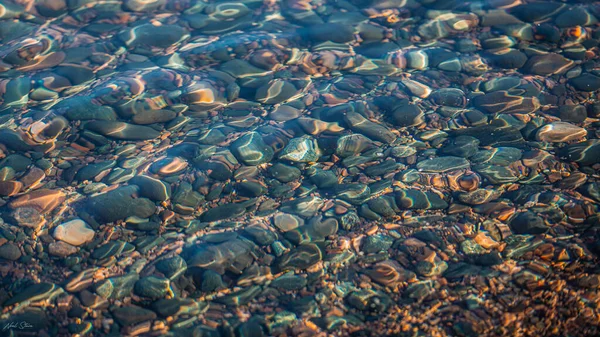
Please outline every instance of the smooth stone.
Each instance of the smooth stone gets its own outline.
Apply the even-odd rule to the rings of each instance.
[[[342,184],[335,186],[335,190],[337,198],[344,200],[354,205],[360,205],[364,203],[370,197],[371,193],[369,186],[365,184],[355,183],[350,184]]]
[[[574,7],[562,12],[556,17],[554,21],[558,27],[563,28],[578,26],[586,26],[595,24],[599,21],[583,7]]]
[[[293,291],[294,290],[299,290],[305,287],[307,283],[307,279],[301,276],[293,275],[286,274],[276,279],[271,282],[270,286],[283,290]]]
[[[140,279],[136,283],[134,287],[134,293],[139,296],[154,299],[162,298],[170,292],[170,283],[168,279],[163,277],[152,276],[148,276]]]
[[[23,187],[22,183],[18,181],[0,181],[0,196],[12,196],[20,192]]]
[[[224,289],[227,285],[224,283],[220,274],[214,271],[209,269],[204,271],[202,275],[202,279],[201,288],[202,291],[208,293],[216,291],[220,289]]]
[[[546,142],[567,142],[577,140],[586,137],[587,131],[583,128],[573,125],[569,123],[561,122],[555,122],[542,126],[536,133],[536,140]]]
[[[64,292],[60,287],[52,283],[36,283],[29,286],[21,291],[17,293],[11,298],[2,304],[5,307],[11,306],[19,303],[26,303],[39,301],[52,298],[61,293]]]
[[[464,158],[449,156],[444,157],[438,157],[425,160],[417,163],[417,169],[424,172],[439,173],[450,171],[452,170],[465,169],[470,167],[469,161]]]
[[[600,76],[596,76],[588,73],[585,73],[577,77],[569,79],[569,83],[575,87],[578,90],[589,92],[592,92],[600,89]]]
[[[600,163],[600,140],[596,139],[592,139],[587,141],[582,142],[568,145],[564,147],[559,150],[560,157],[567,160],[576,162],[582,165],[592,165]]]
[[[534,234],[532,235],[542,234],[548,231],[549,227],[545,223],[543,219],[530,211],[526,211],[517,214],[510,222],[510,226],[513,231],[517,234]]]
[[[581,105],[561,105],[559,109],[558,115],[563,122],[581,123],[585,121],[588,115],[585,106]]]
[[[476,154],[478,150],[478,146],[480,142],[477,138],[469,136],[459,136],[452,139],[440,150],[440,153],[450,156],[454,156],[459,157],[468,158]]]
[[[324,201],[321,198],[314,196],[309,197],[299,198],[282,203],[280,210],[282,212],[289,213],[305,217],[310,217],[314,216],[323,205]]]
[[[20,250],[18,246],[12,242],[8,242],[0,246],[0,258],[3,259],[11,261],[15,261],[19,259],[22,255]]]
[[[112,160],[108,160],[110,161],[106,161],[95,163],[91,163],[78,170],[74,180],[81,181],[91,180],[103,172],[110,169],[116,165],[116,161]]]
[[[462,90],[454,88],[444,88],[436,90],[429,97],[435,104],[439,105],[455,107],[464,107],[466,103],[466,99],[465,94]]]
[[[147,46],[163,48],[167,48],[189,36],[186,30],[182,27],[178,25],[172,25],[164,24],[157,26],[145,23],[120,32],[118,36],[128,47],[132,48],[140,46]]]
[[[153,201],[146,198],[136,198],[135,195],[139,192],[139,188],[133,184],[129,186],[121,187],[114,190],[91,197],[88,200],[87,205],[97,220],[102,223],[109,223],[124,219],[130,216],[136,216],[142,218],[147,218],[154,214],[156,207]]]
[[[157,318],[157,315],[153,311],[139,307],[135,306],[126,306],[124,307],[120,307],[112,310],[112,314],[115,319],[120,325],[125,326],[129,326],[143,322],[153,320]]]
[[[177,117],[177,113],[173,111],[169,110],[152,110],[148,109],[150,110],[145,110],[140,113],[136,114],[132,118],[132,122],[139,125],[145,125],[157,123],[164,123],[172,120]]]
[[[371,313],[383,313],[387,311],[393,304],[393,300],[387,295],[383,292],[369,289],[363,289],[350,293],[346,298],[346,300],[350,306],[358,310]]]
[[[173,280],[184,273],[187,269],[187,265],[184,259],[179,256],[175,256],[170,258],[160,260],[155,265],[157,270],[158,270],[171,280]]]
[[[494,165],[484,164],[473,165],[473,169],[484,178],[491,184],[502,184],[515,182],[519,180],[519,177],[515,175],[515,173],[507,167]]]
[[[246,165],[253,166],[260,165],[271,161],[274,155],[273,149],[265,143],[262,136],[256,132],[251,132],[242,136],[232,143],[231,147],[231,151],[237,159]]]
[[[146,140],[155,139],[160,136],[160,132],[152,128],[145,126],[137,125],[114,121],[103,121],[97,120],[88,122],[85,125],[85,129],[95,132],[107,137],[120,140]]]
[[[48,253],[51,255],[61,257],[65,257],[77,253],[77,249],[76,247],[65,242],[59,241],[58,242],[54,242],[49,244],[48,249]]]
[[[526,64],[522,68],[525,72],[537,75],[546,76],[565,72],[573,65],[573,61],[569,60],[558,54],[549,53],[547,54],[534,56],[529,59]]]
[[[337,155],[343,158],[355,155],[361,153],[366,150],[370,149],[376,146],[372,140],[365,136],[361,134],[353,134],[349,135],[345,135],[337,139],[336,154]]]
[[[503,49],[485,52],[484,57],[488,60],[490,64],[496,67],[503,69],[517,69],[521,68],[526,64],[528,60],[527,55],[519,50],[508,48]]]
[[[280,159],[287,160],[294,162],[302,162],[306,163],[311,162],[317,162],[322,154],[317,142],[314,138],[307,136],[291,139],[287,145],[283,150],[279,156]]]
[[[367,254],[376,253],[388,250],[392,245],[394,241],[392,238],[386,235],[380,235],[369,236],[364,239],[363,244],[361,250]]]
[[[226,204],[222,205],[209,209],[201,215],[202,221],[206,222],[210,222],[217,221],[240,216],[244,214],[247,208],[255,204],[255,200],[244,201],[246,202]]]
[[[462,129],[455,130],[451,133],[455,135],[468,135],[477,138],[480,142],[480,146],[509,146],[524,143],[524,139],[519,129],[511,126],[499,125],[489,124],[491,125],[484,125]]]
[[[54,229],[53,235],[54,239],[62,241],[74,246],[79,246],[85,243],[90,241],[94,239],[95,232],[86,222],[80,219],[75,219],[61,224]]]
[[[80,96],[73,96],[61,101],[53,107],[60,110],[65,109],[64,116],[71,121],[76,120],[100,120],[113,121],[117,120],[117,115],[114,110],[114,109],[109,106],[93,104],[92,97]]]
[[[380,124],[371,121],[367,119],[360,114],[356,112],[352,111],[347,111],[345,118],[346,122],[350,125],[350,129],[355,132],[362,134],[371,139],[385,143],[392,143],[396,139],[396,135],[390,130],[386,127]]]
[[[34,208],[42,214],[45,214],[50,212],[63,203],[67,199],[65,194],[62,190],[39,189],[30,192],[15,199],[9,203],[9,207],[13,209],[24,208]]]
[[[484,112],[491,114],[503,113],[508,114],[526,114],[534,112],[538,110],[540,106],[539,100],[535,97],[526,97],[514,95],[507,91],[496,91],[482,95],[475,96],[472,100],[473,105]]]
[[[521,20],[526,22],[530,22],[541,21],[550,17],[560,12],[566,5],[560,3],[556,3],[534,2],[535,3],[520,4],[516,6],[511,8],[508,12]]]
[[[268,170],[271,176],[283,183],[287,183],[299,179],[302,173],[299,169],[293,166],[288,165],[280,163],[276,163],[271,166]]]
[[[273,218],[273,222],[275,226],[283,232],[287,232],[296,229],[296,228],[304,226],[304,220],[301,218],[292,214],[282,213],[277,213]]]
[[[307,244],[302,244],[288,252],[278,259],[277,264],[282,271],[294,270],[299,269],[306,269],[312,266],[323,259],[323,253],[320,248],[316,244],[312,243],[305,243]]]
[[[258,197],[265,194],[267,192],[267,188],[261,184],[257,182],[251,181],[242,181],[236,185],[236,190],[239,195],[242,196],[251,198]]]
[[[152,306],[153,310],[159,315],[163,317],[177,317],[181,315],[196,315],[201,313],[208,308],[206,304],[202,302],[198,302],[190,298],[173,298],[169,299],[160,299],[153,303]]]
[[[436,194],[432,192],[424,192],[419,190],[413,189],[409,189],[396,192],[395,197],[396,203],[399,208],[406,209],[444,209],[448,207],[448,203]]]
[[[486,164],[502,166],[507,166],[516,161],[522,158],[522,151],[516,148],[508,147],[499,147],[486,150],[481,150],[471,157],[470,158],[471,163],[476,164]]]
[[[408,100],[402,100],[393,110],[391,114],[391,118],[392,122],[395,126],[402,127],[406,127],[417,126],[423,124],[425,119],[424,114],[418,106],[414,104],[410,104]]]
[[[129,183],[135,185],[139,187],[140,196],[147,198],[154,201],[165,201],[170,199],[171,193],[171,185],[161,180],[144,175],[138,175],[129,180]]]

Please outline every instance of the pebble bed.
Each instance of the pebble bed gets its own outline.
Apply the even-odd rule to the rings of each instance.
[[[211,1],[189,0],[6,0],[0,2],[0,335],[5,336],[191,336],[195,337],[328,336],[599,336],[600,330],[600,1],[458,0],[274,0]]]

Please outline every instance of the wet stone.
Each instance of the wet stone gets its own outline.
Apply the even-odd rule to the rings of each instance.
[[[442,148],[440,152],[446,155],[451,156],[467,158],[472,157],[478,151],[479,140],[473,137],[469,136],[459,136],[453,139],[452,139]]]
[[[160,299],[156,301],[152,304],[152,307],[155,312],[162,317],[168,317],[170,316],[177,317],[181,315],[195,315],[201,313],[206,305],[202,302],[198,302],[188,298],[173,298],[171,299]]]
[[[536,215],[530,211],[526,211],[516,215],[514,219],[510,223],[512,230],[517,234],[541,234],[547,232],[549,229],[542,218]]]
[[[536,133],[536,138],[538,141],[549,142],[567,142],[584,138],[587,134],[586,130],[582,128],[569,123],[561,122],[555,122],[542,126]]]
[[[299,269],[304,269],[308,268],[318,262],[322,260],[323,254],[320,248],[316,244],[310,243],[300,245],[288,253],[284,254],[281,258],[278,259],[278,264],[279,268],[283,271]]]
[[[473,105],[484,112],[492,114],[498,113],[515,114],[525,114],[535,112],[540,106],[539,100],[535,97],[526,97],[514,95],[506,91],[496,91],[494,92],[477,96],[472,99]]]
[[[498,147],[493,149],[485,150],[480,150],[470,158],[470,162],[477,164],[488,164],[502,166],[507,166],[516,161],[522,158],[522,151],[516,148],[508,147]]]
[[[317,212],[323,205],[323,199],[316,197],[305,197],[303,198],[299,198],[282,204],[280,210],[281,211],[286,213],[290,213],[301,216],[306,217],[310,217],[314,216]]]
[[[383,235],[376,235],[374,236],[368,236],[363,242],[362,251],[368,254],[373,253],[377,253],[383,251],[385,251],[390,248],[394,241],[391,237]]]
[[[425,160],[417,163],[417,170],[425,172],[440,173],[455,170],[469,168],[470,165],[467,159],[451,156],[446,156],[444,157],[439,157]]]
[[[140,189],[135,185],[123,187],[95,196],[88,198],[87,206],[97,220],[103,223],[109,223],[124,219],[130,216],[136,216],[142,218],[147,218],[154,214],[156,207],[152,201],[146,198],[136,198],[135,195]]]
[[[22,254],[18,246],[12,242],[8,242],[0,246],[0,258],[10,261],[15,261],[19,259],[20,258]]]
[[[528,61],[523,67],[524,71],[532,74],[546,76],[559,73],[562,73],[566,71],[573,65],[573,61],[569,60],[558,54],[550,53],[549,54],[533,56]]]
[[[594,74],[585,73],[577,77],[570,79],[569,82],[572,85],[578,90],[589,92],[592,92],[600,89],[600,76],[592,75]]]
[[[278,278],[271,282],[270,286],[284,290],[297,290],[301,289],[306,286],[307,282],[306,278],[294,275],[287,274]]]
[[[350,203],[354,205],[359,205],[365,202],[371,193],[370,189],[367,185],[361,184],[342,184],[335,187],[337,197]]]
[[[76,247],[65,242],[60,241],[58,242],[54,242],[49,244],[48,247],[48,253],[51,255],[61,257],[65,257],[77,253],[77,249]]]
[[[187,265],[184,259],[179,256],[173,256],[175,257],[160,260],[156,264],[156,268],[168,278],[168,279],[173,280],[184,273],[187,269]]]
[[[94,238],[95,232],[87,223],[80,219],[75,219],[64,223],[56,227],[53,232],[53,236],[56,240],[60,240],[65,242],[74,246],[79,246],[86,243],[90,241]]]
[[[112,314],[116,321],[123,326],[130,326],[139,323],[156,319],[157,315],[153,311],[145,309],[140,307],[132,306],[127,306],[123,307],[117,308],[112,311]]]
[[[587,117],[587,112],[585,107],[581,105],[564,105],[559,107],[558,115],[561,121],[565,122],[580,123],[584,122]]]
[[[396,197],[396,203],[399,208],[408,209],[444,209],[448,207],[448,203],[435,193],[431,192],[424,192],[417,190],[411,189],[396,192],[395,199]]]
[[[276,163],[268,169],[270,174],[276,179],[283,183],[287,183],[293,181],[301,177],[301,171],[296,167],[280,163]]]
[[[288,144],[279,155],[279,158],[283,160],[288,160],[294,162],[317,162],[321,156],[321,152],[317,143],[316,139],[306,136],[307,137],[297,138],[291,139]]]
[[[156,201],[165,201],[169,199],[171,195],[171,185],[164,182],[158,179],[143,175],[138,175],[129,180],[129,183],[138,186],[140,194],[140,196]]]
[[[596,139],[586,141],[569,145],[561,149],[559,153],[561,157],[567,160],[576,162],[582,165],[592,165],[596,164],[600,162],[600,142]]]
[[[151,46],[165,48],[189,36],[182,27],[175,25],[165,25],[157,26],[150,24],[143,24],[132,28],[119,34],[119,38],[130,48],[141,46]]]
[[[135,283],[134,290],[135,294],[142,297],[147,297],[153,299],[161,298],[170,292],[169,286],[170,288],[169,280],[165,278],[153,276],[142,278]]]
[[[393,302],[390,297],[383,293],[368,289],[356,291],[351,293],[346,299],[350,306],[362,311],[373,312],[385,312],[391,306]]]
[[[250,132],[237,139],[231,146],[231,150],[237,159],[247,165],[251,166],[260,165],[268,162],[272,159],[274,154],[273,149],[266,144],[261,135],[255,132]]]
[[[148,140],[158,138],[161,134],[154,129],[146,126],[135,125],[122,122],[110,121],[92,121],[85,124],[86,129],[100,134],[107,137],[120,140]]]

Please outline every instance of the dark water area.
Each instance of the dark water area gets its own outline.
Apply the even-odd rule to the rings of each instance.
[[[191,336],[195,337],[328,336],[600,336],[600,99],[600,1],[454,0],[172,1],[168,0],[1,0],[0,9],[0,336]]]

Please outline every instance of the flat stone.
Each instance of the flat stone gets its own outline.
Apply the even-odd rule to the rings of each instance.
[[[19,259],[22,255],[20,250],[18,246],[12,242],[8,242],[0,246],[0,258],[3,259],[11,261],[15,261]]]
[[[317,162],[320,156],[321,156],[321,152],[317,143],[316,139],[306,136],[304,137],[291,139],[286,147],[284,148],[279,157],[280,159],[287,160],[294,162]]]
[[[96,220],[102,223],[109,223],[124,219],[130,216],[136,216],[142,218],[147,218],[154,214],[156,207],[152,201],[146,198],[136,198],[135,194],[139,192],[139,188],[133,184],[129,186],[121,187],[111,191],[89,198],[87,204],[89,208],[95,216]]]
[[[74,246],[67,243],[66,242],[58,241],[59,242],[54,242],[49,244],[48,249],[49,254],[52,255],[60,257],[65,257],[77,253],[77,248]]]
[[[66,195],[60,190],[41,189],[32,191],[12,201],[9,205],[12,209],[23,208],[33,208],[37,210],[42,214],[48,213],[63,203],[66,199]]]
[[[587,131],[585,129],[566,122],[554,122],[541,127],[536,133],[536,138],[538,141],[549,142],[567,142],[584,138],[587,134]]]
[[[448,156],[443,157],[438,157],[425,160],[417,163],[417,169],[424,172],[439,173],[445,172],[453,170],[464,169],[469,168],[470,164],[469,161],[464,158],[458,157]]]
[[[147,321],[156,319],[157,315],[153,311],[145,309],[140,307],[134,306],[128,306],[124,307],[117,308],[112,311],[113,316],[117,322],[123,326],[128,326]]]
[[[264,164],[272,160],[274,153],[273,149],[266,144],[260,134],[256,132],[250,132],[239,138],[231,144],[231,151],[237,159],[246,165],[253,166]]]
[[[160,132],[152,128],[145,126],[137,125],[114,121],[103,121],[98,120],[89,122],[84,125],[86,129],[100,134],[107,137],[120,140],[146,140],[155,139],[160,136]]]
[[[558,54],[552,53],[541,55],[531,57],[523,67],[524,71],[532,74],[546,76],[565,72],[573,65],[573,61],[569,60]]]
[[[53,237],[57,240],[63,241],[71,245],[75,246],[79,246],[85,243],[90,241],[94,238],[95,232],[86,222],[80,219],[74,219],[58,226],[54,229],[53,233]]]

